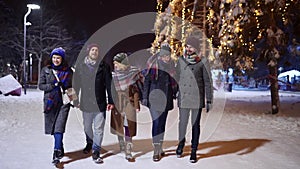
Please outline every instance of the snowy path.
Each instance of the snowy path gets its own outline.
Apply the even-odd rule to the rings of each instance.
[[[208,140],[201,140],[198,152],[198,162],[194,164],[189,163],[189,145],[185,149],[185,156],[178,160],[175,155],[177,132],[178,113],[176,109],[169,113],[167,126],[166,141],[164,145],[167,155],[159,162],[152,162],[151,127],[150,117],[145,106],[138,115],[138,134],[134,139],[134,152],[135,162],[130,163],[125,160],[122,154],[118,153],[117,138],[109,132],[109,125],[110,119],[109,112],[107,117],[103,147],[106,151],[103,154],[105,164],[97,165],[92,162],[91,157],[80,153],[85,143],[84,139],[81,114],[78,109],[72,109],[67,125],[67,129],[64,140],[66,155],[62,160],[61,168],[71,169],[100,168],[107,168],[111,169],[124,168],[150,169],[156,167],[177,169],[175,168],[238,169],[295,169],[300,167],[300,93],[292,93],[284,92],[280,93],[281,106],[280,113],[276,115],[267,114],[270,108],[270,94],[266,91],[234,91],[231,93],[225,93],[226,97],[226,103],[223,115],[221,121],[217,124],[218,128]],[[53,139],[49,136],[44,135],[43,125],[42,102],[42,92],[35,90],[29,90],[27,94],[20,97],[0,95],[0,130],[2,134],[0,138],[0,149],[2,152],[0,158],[0,169],[46,169],[54,168],[51,163]],[[203,120],[209,116],[205,113],[203,113]]]

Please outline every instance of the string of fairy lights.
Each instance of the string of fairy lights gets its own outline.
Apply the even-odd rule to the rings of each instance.
[[[295,2],[292,0],[290,0],[290,2],[287,0],[285,4],[285,5],[282,15],[282,21],[285,22],[286,22],[286,14],[288,10],[289,6],[291,6],[291,3]]]
[[[158,25],[156,25],[155,28],[155,39],[150,50],[151,53],[154,54],[159,46],[160,46],[159,44],[160,30]],[[157,11],[156,16],[156,21],[160,20],[161,12],[162,14],[162,9],[163,5],[161,1],[157,1],[156,10]]]
[[[183,5],[182,10],[182,14],[181,18],[182,16],[182,21],[181,34],[182,34],[181,38],[184,39],[185,35],[185,18],[186,12],[185,14],[186,8],[186,0],[183,0],[182,3],[182,7]],[[185,44],[184,40],[182,45],[184,46],[185,45],[184,42]]]
[[[223,0],[220,5],[219,23],[216,20],[217,15],[211,6],[208,7],[208,11],[205,17],[208,26],[211,31],[219,30],[216,35],[213,32],[208,40],[209,46],[212,46],[212,43],[215,38],[220,38],[220,44],[217,49],[217,53],[226,57],[236,57],[238,56],[233,56],[237,48],[244,50],[249,52],[242,53],[241,59],[245,61],[244,63],[254,61],[250,55],[255,50],[255,44],[263,37],[263,33],[267,30],[265,23],[261,18],[267,13],[271,13],[276,12],[276,14],[280,13],[284,24],[288,21],[288,17],[287,13],[291,4],[296,0],[291,0],[279,1],[285,3],[280,6],[278,1],[268,0],[270,1],[262,0],[249,1],[243,0]],[[170,19],[168,23],[167,35],[170,36],[169,42],[173,53],[180,48],[184,46],[185,38],[193,20],[197,17],[195,14],[196,10],[191,10],[191,3],[195,3],[197,1],[187,0],[169,0],[169,5],[172,10]],[[153,43],[155,47],[151,48],[153,53],[159,49],[159,39],[162,27],[157,26],[155,31],[156,37]],[[162,19],[161,13],[162,15],[163,0],[158,0],[156,8],[157,12],[156,20]],[[250,29],[245,29],[245,26],[249,26],[249,23],[254,21],[256,30]],[[173,15],[176,15],[181,18],[181,26],[175,21]],[[179,30],[181,35],[180,43],[174,41]],[[275,3],[274,8],[266,8],[266,3]],[[253,68],[252,64],[245,64],[244,66],[248,68]],[[254,36],[254,39],[249,39],[247,35]],[[249,8],[254,5],[253,9]],[[211,0],[211,4],[215,2]]]

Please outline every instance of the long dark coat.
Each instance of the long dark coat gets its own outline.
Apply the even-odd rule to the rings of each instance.
[[[134,84],[128,87],[125,91],[121,91],[115,92],[117,93],[113,95],[114,97],[115,108],[111,111],[111,124],[110,122],[111,128],[111,133],[119,135],[124,136],[124,115],[121,113],[125,113],[127,119],[130,137],[136,136],[137,130],[137,118],[136,109],[140,109],[139,98],[139,92],[137,86]]]
[[[195,109],[204,108],[205,106],[205,100],[209,102],[213,102],[213,93],[212,82],[209,64],[206,58],[204,58],[199,62],[195,64],[189,64],[183,57],[179,57],[179,59],[176,68],[176,74],[177,78],[176,79],[179,85],[178,107],[183,108],[188,108]]]
[[[107,101],[109,104],[113,104],[113,101],[111,91],[111,86],[112,76],[109,65],[108,65],[103,61],[97,64],[97,62],[92,69],[90,68],[82,61],[76,68],[74,75],[74,81],[73,85],[75,90],[77,94],[81,93],[80,100],[80,107],[81,111],[86,112],[100,112],[98,111],[104,112],[106,111]],[[78,104],[78,100],[74,104]],[[108,101],[105,100],[108,98]]]
[[[41,71],[39,86],[40,90],[44,91],[44,96],[43,100],[44,104],[44,120],[45,134],[53,134],[56,132],[64,133],[69,112],[70,108],[70,104],[63,105],[62,101],[59,102],[57,108],[50,111],[46,111],[46,105],[49,98],[51,92],[53,92],[55,87],[54,85],[55,77],[50,66],[45,66]],[[70,77],[68,82],[67,82],[65,87],[66,89],[72,87],[72,77],[71,77]],[[73,72],[69,67],[67,70],[70,74],[72,76]],[[59,96],[61,97],[61,93]]]
[[[158,76],[157,78],[153,77],[150,73],[147,74],[144,81],[143,98],[143,99],[147,99],[147,104],[146,106],[150,109],[161,112],[172,110],[174,107],[173,101],[174,95],[177,91],[173,91],[171,80],[172,77],[167,72],[163,71],[160,69],[158,69]]]

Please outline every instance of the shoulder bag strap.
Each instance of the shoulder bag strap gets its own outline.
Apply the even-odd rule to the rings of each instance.
[[[59,81],[60,83],[60,80],[57,75],[56,71],[53,69],[52,70],[52,71],[58,83]],[[60,85],[60,89],[62,93],[63,95],[64,93],[64,92],[61,86]]]

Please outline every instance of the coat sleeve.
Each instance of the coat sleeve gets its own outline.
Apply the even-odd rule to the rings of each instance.
[[[212,103],[213,101],[213,84],[212,79],[210,66],[208,61],[206,58],[201,60],[203,60],[204,67],[203,65],[203,76],[205,88],[206,101]]]
[[[139,99],[140,96],[138,87],[136,85],[132,85],[131,89],[133,94],[133,101],[135,109],[140,109],[140,102],[139,104],[140,97]]]
[[[80,69],[77,67],[76,66],[75,72],[73,74],[73,84],[72,84],[75,91],[77,95],[78,96],[79,96],[80,88],[81,90],[80,86],[81,78],[79,73]],[[78,105],[79,103],[79,99],[75,100],[74,101],[74,105]]]
[[[48,92],[54,89],[55,86],[54,86],[53,82],[48,81],[51,79],[47,79],[51,73],[49,68],[45,67],[41,70],[41,71],[39,83],[39,85],[38,85],[40,90],[47,92]]]
[[[175,67],[175,74],[174,78],[177,83],[178,83],[178,82],[180,78],[180,63],[179,59],[182,59],[180,58],[179,57]]]
[[[70,66],[68,69],[68,72],[67,77],[68,75],[67,79],[68,79],[66,86],[66,89],[74,87],[73,86],[73,81],[72,83],[73,79],[73,71]]]
[[[104,75],[106,88],[108,96],[108,104],[114,104],[112,94],[112,88],[113,90],[112,81],[112,73],[110,68],[107,64],[103,65],[105,66],[105,70]]]
[[[151,76],[149,72],[145,77],[144,81],[143,94],[142,92],[143,96],[143,99],[147,99],[148,101],[148,96],[150,88],[151,82],[151,77],[149,76]]]

